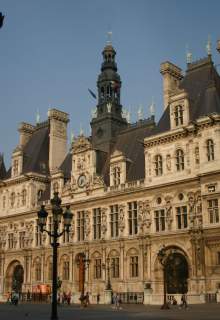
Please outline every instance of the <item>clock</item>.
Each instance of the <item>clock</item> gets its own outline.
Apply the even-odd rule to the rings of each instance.
[[[77,183],[78,183],[78,187],[83,188],[86,184],[86,176],[83,174],[79,176]]]

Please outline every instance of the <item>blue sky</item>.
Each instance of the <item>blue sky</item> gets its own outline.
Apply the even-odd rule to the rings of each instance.
[[[194,61],[207,55],[205,50],[208,34],[212,37],[213,59],[216,64],[220,62],[220,56],[215,50],[216,40],[220,38],[219,20],[220,0],[193,0],[110,0],[0,0],[0,9],[6,17],[3,27],[0,31],[0,150],[3,154],[9,168],[11,153],[18,143],[19,137],[17,130],[18,124],[23,121],[35,124],[37,108],[42,120],[46,120],[47,108],[53,107],[66,111],[70,116],[69,133],[72,128],[76,136],[79,132],[80,122],[86,133],[90,133],[91,110],[95,105],[95,101],[89,94],[87,89],[96,90],[96,83],[102,60],[101,52],[106,43],[108,30],[114,32],[112,41],[117,53],[118,70],[122,80],[122,103],[124,107],[129,108],[132,114],[132,121],[136,121],[138,105],[142,104],[147,118],[147,110],[153,96],[156,104],[156,115],[157,121],[162,113],[162,79],[159,71],[161,62],[168,60],[176,64],[185,70],[186,65],[185,52],[186,43],[192,52]]]

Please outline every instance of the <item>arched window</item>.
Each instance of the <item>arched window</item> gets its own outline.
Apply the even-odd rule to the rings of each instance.
[[[22,190],[21,195],[21,202],[22,206],[25,206],[26,204],[27,192],[24,188],[24,190]]]
[[[41,188],[40,190],[38,190],[37,196],[38,202],[41,198],[43,193],[43,191]]]
[[[174,112],[174,117],[175,125],[178,126],[183,124],[183,107],[180,105],[179,105],[175,107]]]
[[[208,139],[206,142],[207,153],[207,157],[208,161],[210,161],[214,160],[214,143],[212,139]]]
[[[13,208],[15,204],[15,193],[13,192],[12,191],[10,199],[11,201],[11,207]]]
[[[161,176],[163,173],[163,165],[162,156],[160,155],[156,155],[155,158],[155,172],[156,176]]]
[[[176,152],[176,165],[177,171],[181,171],[184,170],[184,154],[183,150],[179,149]]]

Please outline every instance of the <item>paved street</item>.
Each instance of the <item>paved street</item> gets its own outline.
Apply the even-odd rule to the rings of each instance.
[[[205,305],[195,305],[189,306],[189,309],[185,310],[181,310],[177,307],[173,307],[169,310],[161,310],[159,306],[153,306],[149,307],[141,305],[122,305],[122,310],[116,311],[111,306],[103,305],[95,306],[97,305],[92,305],[85,309],[81,309],[80,307],[75,305],[71,306],[62,306],[58,308],[59,320],[112,320],[113,318],[116,320],[126,320],[130,319],[141,320],[147,319],[164,320],[220,320],[220,304],[207,304]],[[17,306],[2,304],[0,306],[0,320],[7,320],[14,319],[19,320],[24,319],[39,320],[50,319],[50,305],[46,304],[21,304]]]

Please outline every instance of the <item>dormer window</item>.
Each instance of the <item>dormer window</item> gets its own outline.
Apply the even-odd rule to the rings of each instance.
[[[181,105],[177,105],[176,107],[175,105],[174,114],[174,118],[175,124],[176,126],[183,125],[183,106]]]
[[[181,171],[184,170],[184,154],[183,150],[179,149],[176,152],[176,165],[177,171]]]
[[[13,173],[14,177],[16,175],[18,175],[18,160],[14,160],[13,165]]]
[[[121,172],[120,167],[116,166],[117,167],[112,168],[113,184],[115,186],[121,185],[120,184],[121,176]]]
[[[163,165],[162,156],[160,155],[156,155],[155,158],[155,172],[156,176],[161,176],[163,173]]]
[[[22,190],[21,196],[21,200],[22,206],[25,206],[26,204],[27,192],[24,188],[24,190]]]
[[[11,207],[13,208],[15,204],[15,193],[13,192],[12,191],[10,199],[11,201]]]
[[[214,143],[212,139],[208,139],[206,142],[207,153],[207,157],[208,161],[210,161],[214,160]]]

